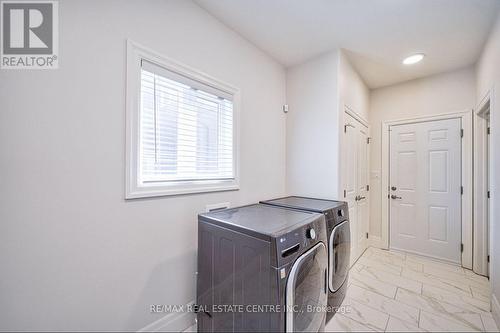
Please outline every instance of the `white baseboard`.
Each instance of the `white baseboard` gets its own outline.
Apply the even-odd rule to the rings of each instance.
[[[381,237],[377,236],[371,236],[370,234],[368,241],[369,239],[368,246],[370,246],[378,248],[385,249],[385,248],[382,241]]]
[[[491,307],[492,315],[497,326],[498,327],[500,327],[500,304],[498,300],[495,295],[496,294],[492,294],[491,297]]]
[[[187,329],[192,326],[196,323],[196,314],[192,312],[182,312],[180,313],[169,313],[163,317],[139,330],[138,332],[181,332]],[[189,303],[185,307],[194,306],[194,301]]]

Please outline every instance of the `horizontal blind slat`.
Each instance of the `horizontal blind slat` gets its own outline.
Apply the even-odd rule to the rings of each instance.
[[[177,82],[171,78],[179,78],[178,74],[161,76],[168,72],[160,71],[151,72],[143,69],[141,77],[140,162],[141,178],[142,182],[233,179],[233,102],[227,99],[227,94],[215,95],[213,87],[208,87],[207,91],[203,91],[203,86],[198,84],[194,87],[189,85],[189,81]]]

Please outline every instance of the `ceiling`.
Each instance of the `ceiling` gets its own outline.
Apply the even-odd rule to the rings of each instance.
[[[287,67],[301,63],[318,55],[337,48],[344,49],[350,61],[370,88],[376,88],[467,66],[475,63],[478,58],[500,8],[500,0],[232,0],[195,0],[196,3],[234,30]],[[417,52],[422,52],[427,55],[422,62],[412,66],[404,66],[401,62],[403,58]]]

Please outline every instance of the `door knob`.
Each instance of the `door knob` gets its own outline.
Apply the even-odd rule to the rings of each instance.
[[[392,186],[391,189],[393,191],[397,190],[398,189],[394,186]]]
[[[364,196],[359,196],[358,200],[362,200],[367,198]]]
[[[359,201],[360,200],[360,196],[358,194],[355,198],[355,201]]]
[[[391,195],[391,199],[402,199],[402,197],[394,195]]]

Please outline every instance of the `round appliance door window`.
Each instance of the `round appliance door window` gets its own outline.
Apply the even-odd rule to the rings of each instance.
[[[320,242],[297,259],[293,265],[288,278],[286,290],[286,301],[287,305],[286,322],[286,328],[287,332],[318,332],[325,325],[327,298],[327,253],[324,244]]]
[[[349,271],[350,251],[351,244],[350,239],[350,227],[348,221],[344,221],[333,229],[329,241],[329,287],[331,292],[335,292],[342,286],[346,279]]]

